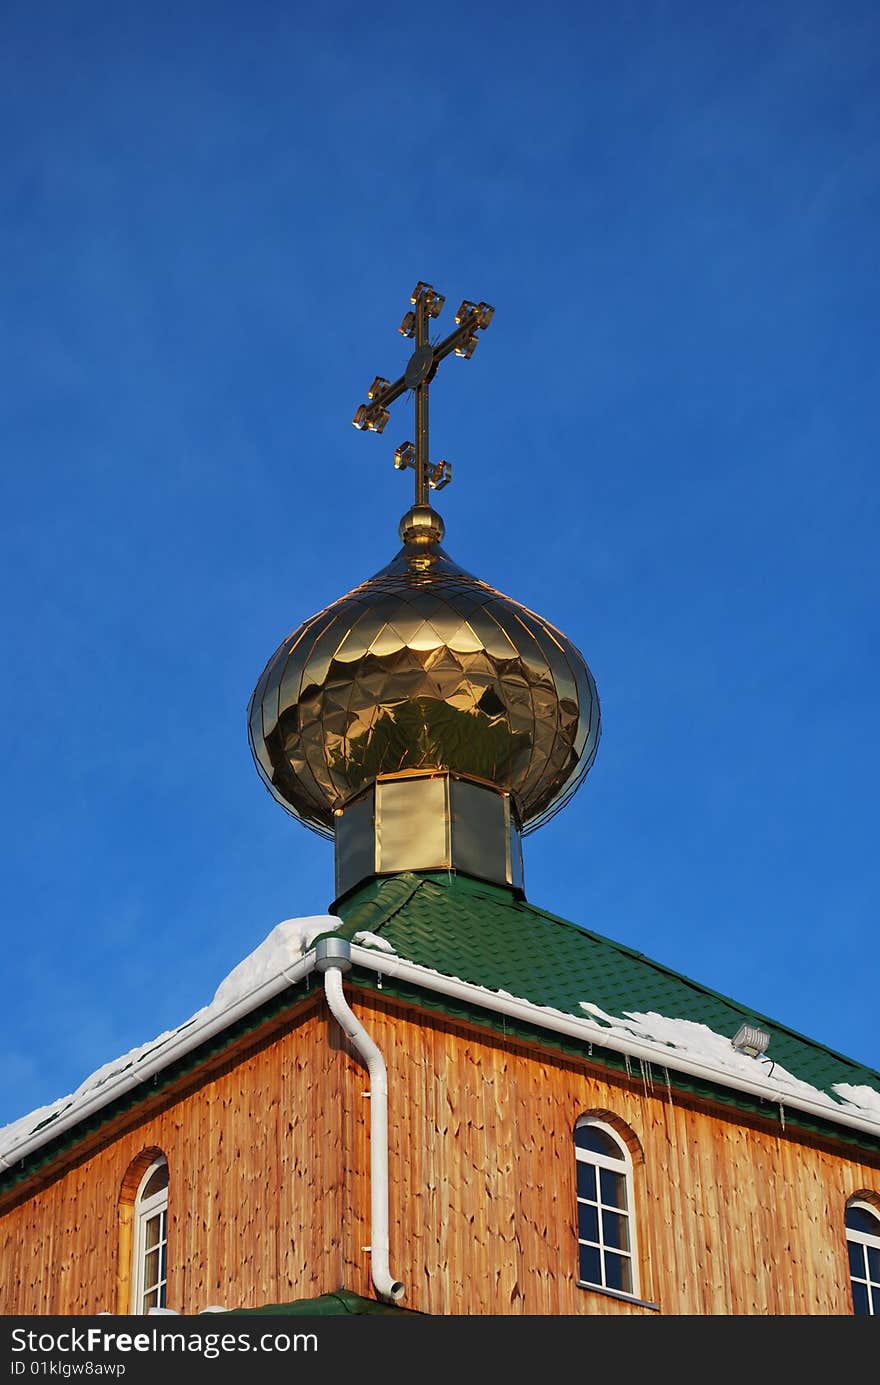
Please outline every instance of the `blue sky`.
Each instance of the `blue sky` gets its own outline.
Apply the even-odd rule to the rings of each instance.
[[[69,1092],[98,1065],[188,1018],[281,918],[325,912],[333,896],[332,846],[288,818],[263,789],[247,749],[246,703],[265,662],[292,628],[390,560],[411,488],[390,459],[413,425],[404,400],[381,438],[349,424],[374,374],[397,378],[409,351],[396,329],[419,278],[448,296],[443,335],[462,297],[494,303],[496,316],[471,362],[447,360],[431,393],[432,455],[452,461],[455,482],[438,496],[449,553],[463,566],[561,626],[585,656],[599,685],[604,731],[593,771],[565,810],[523,844],[528,897],[876,1068],[878,1040],[878,360],[880,193],[880,16],[872,3],[404,5],[29,3],[6,3],[0,57],[0,309],[0,543],[4,632],[0,1124]]]

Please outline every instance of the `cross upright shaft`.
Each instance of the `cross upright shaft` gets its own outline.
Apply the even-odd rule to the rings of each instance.
[[[438,362],[434,361],[432,352],[432,362],[428,372],[415,387],[415,430],[416,434],[415,481],[415,504],[428,504],[428,473],[429,457],[428,446],[429,424],[429,385],[436,372]],[[427,326],[428,314],[426,293],[419,293],[415,305],[415,330],[416,350],[413,359],[425,356],[425,348],[430,351]]]
[[[457,328],[435,347],[429,342],[428,319],[438,317],[446,300],[429,285],[420,280],[411,296],[412,310],[407,313],[399,329],[402,335],[415,339],[415,349],[401,377],[392,384],[382,377],[376,377],[368,392],[369,403],[360,405],[353,419],[354,427],[382,433],[390,417],[389,406],[409,389],[415,396],[415,446],[410,442],[403,443],[395,452],[395,466],[399,468],[412,467],[415,472],[415,504],[427,506],[429,489],[439,489],[451,480],[451,468],[445,460],[431,465],[429,457],[429,387],[442,360],[451,352],[469,359],[478,344],[477,331],[487,328],[495,310],[486,303],[475,304],[465,299],[456,316]]]

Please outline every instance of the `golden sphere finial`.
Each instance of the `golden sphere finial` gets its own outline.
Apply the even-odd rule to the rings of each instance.
[[[399,525],[400,539],[408,546],[425,547],[441,543],[445,534],[445,525],[440,515],[429,505],[415,504],[402,518]]]

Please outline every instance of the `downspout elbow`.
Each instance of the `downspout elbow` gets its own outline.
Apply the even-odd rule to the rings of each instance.
[[[371,1275],[377,1294],[386,1301],[397,1302],[404,1296],[405,1286],[391,1275],[389,1257],[388,1103],[387,1069],[380,1050],[347,1004],[342,985],[342,972],[351,968],[350,945],[346,939],[327,937],[319,940],[316,946],[316,968],[324,973],[324,985],[328,1006],[368,1068],[370,1082]]]

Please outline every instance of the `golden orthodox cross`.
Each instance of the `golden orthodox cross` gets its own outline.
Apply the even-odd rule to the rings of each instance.
[[[393,459],[398,470],[410,467],[415,470],[415,504],[428,504],[428,489],[440,489],[451,481],[451,465],[445,461],[430,464],[428,444],[428,390],[441,361],[452,352],[469,360],[478,344],[477,331],[488,327],[495,309],[485,303],[475,304],[465,299],[456,315],[456,329],[435,346],[428,341],[428,320],[439,316],[446,299],[429,285],[420,281],[411,295],[412,311],[407,312],[399,329],[402,336],[415,339],[415,349],[401,377],[392,384],[382,377],[376,377],[368,392],[369,403],[360,405],[353,419],[354,427],[382,433],[389,419],[389,406],[409,389],[415,394],[415,444],[408,441],[398,446]]]

